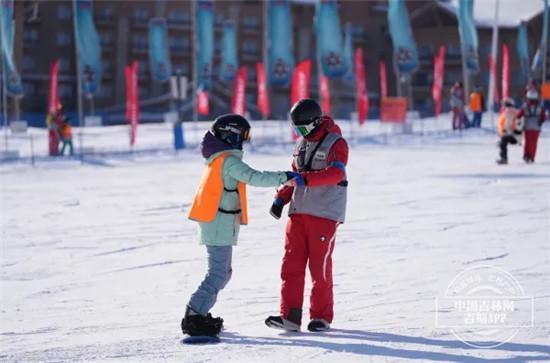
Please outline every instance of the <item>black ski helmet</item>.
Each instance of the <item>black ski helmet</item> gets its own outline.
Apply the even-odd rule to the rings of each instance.
[[[302,136],[306,136],[314,131],[321,123],[322,110],[318,103],[312,99],[301,99],[291,108],[290,115],[292,122],[296,129]]]
[[[228,144],[233,148],[242,149],[243,142],[249,139],[250,129],[250,124],[245,118],[237,114],[225,114],[216,118],[211,128],[212,134],[217,138]]]

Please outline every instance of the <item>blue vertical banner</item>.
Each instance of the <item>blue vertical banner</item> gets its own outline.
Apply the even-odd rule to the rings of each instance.
[[[165,18],[152,18],[149,22],[149,55],[151,76],[153,80],[163,82],[169,80],[172,74],[172,70],[168,42],[168,37],[167,24]]]
[[[393,49],[394,67],[402,74],[412,73],[418,66],[418,55],[416,46],[411,29],[406,5],[404,0],[389,0],[388,17],[389,29],[393,45]]]
[[[1,50],[4,72],[2,77],[6,77],[7,83],[6,81],[7,92],[13,96],[23,96],[23,89],[20,76],[16,69],[13,57],[14,30],[13,9],[13,0],[0,0],[0,27],[2,48]]]
[[[467,69],[470,73],[475,74],[479,72],[478,41],[477,31],[473,17],[473,0],[459,0],[458,13],[459,32],[461,43],[462,56],[464,60]]]
[[[222,58],[220,74],[221,79],[227,82],[231,82],[235,78],[235,74],[238,68],[237,47],[237,42],[235,22],[231,20],[226,20],[223,26],[222,49]]]
[[[264,3],[267,8],[268,16],[268,80],[270,85],[277,86],[284,86],[288,84],[292,76],[294,65],[294,60],[292,52],[292,37],[293,39],[289,0],[271,0]]]
[[[330,78],[339,77],[343,76],[346,72],[347,68],[346,66],[342,44],[342,35],[340,26],[340,22],[338,10],[338,4],[336,0],[319,0],[316,5],[315,26],[316,26],[318,50],[321,64],[324,75]]]
[[[214,52],[214,22],[213,1],[209,0],[198,0],[196,8],[196,43],[198,50],[197,54],[195,54],[196,60],[197,89],[205,90],[209,90],[211,86],[212,70],[212,64]]]
[[[101,61],[101,55],[100,40],[93,21],[93,7],[92,0],[74,0],[75,17],[74,19],[76,44],[80,67],[79,71],[82,82],[82,90],[88,96],[95,94],[100,87],[102,70]]]
[[[517,38],[517,42],[518,59],[519,59],[522,78],[525,82],[527,80],[529,73],[529,49],[528,44],[527,29],[526,24],[523,20],[518,28]]]
[[[353,65],[354,59],[353,40],[352,27],[351,23],[347,22],[345,26],[344,31],[344,47],[343,51],[346,68],[346,72],[343,79],[349,82],[353,82],[355,77],[354,72]]]
[[[531,68],[533,72],[540,72],[542,67],[543,58],[547,58],[542,53],[544,49],[543,45],[548,43],[548,15],[549,11],[548,0],[544,0],[544,8],[542,30],[541,39],[540,44],[533,59],[532,66]],[[545,50],[548,52],[548,49]]]

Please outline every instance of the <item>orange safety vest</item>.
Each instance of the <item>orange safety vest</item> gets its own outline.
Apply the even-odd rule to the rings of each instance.
[[[200,222],[212,222],[216,217],[224,188],[222,176],[222,171],[225,158],[230,154],[224,153],[217,157],[206,167],[195,195],[188,217],[189,219]],[[240,200],[241,210],[241,224],[244,225],[248,224],[246,189],[246,184],[239,182],[237,188]]]
[[[482,111],[481,96],[479,93],[475,92],[472,92],[470,96],[470,100],[469,105],[470,109],[474,112],[478,112]]]

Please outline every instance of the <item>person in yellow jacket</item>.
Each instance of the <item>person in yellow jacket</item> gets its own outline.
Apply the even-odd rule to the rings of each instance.
[[[484,100],[481,87],[476,87],[474,91],[470,94],[469,107],[473,113],[473,117],[471,127],[481,128],[482,116],[485,105],[484,104]]]
[[[243,142],[249,139],[250,125],[246,119],[236,114],[229,114],[218,117],[204,137],[201,146],[201,151],[207,165],[189,213],[189,219],[199,222],[201,243],[206,245],[208,260],[208,271],[204,279],[191,297],[187,305],[185,315],[181,323],[182,332],[190,336],[202,336],[217,337],[223,325],[223,318],[213,318],[209,312],[216,300],[218,292],[225,287],[231,276],[232,247],[236,245],[240,226],[248,223],[246,191],[246,184],[261,187],[276,187],[290,181],[302,180],[300,174],[293,172],[275,172],[254,170],[242,161],[243,154],[242,147]]]
[[[503,109],[499,117],[497,130],[500,140],[498,144],[500,149],[499,158],[497,161],[498,164],[508,164],[508,155],[507,148],[508,144],[518,144],[522,131],[521,123],[517,121],[517,114],[518,112],[515,106],[514,100],[511,98],[507,98],[502,101]]]

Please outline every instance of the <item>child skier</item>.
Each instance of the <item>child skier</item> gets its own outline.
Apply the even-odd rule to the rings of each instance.
[[[502,101],[503,109],[498,121],[498,135],[500,138],[499,144],[500,152],[500,157],[497,161],[498,164],[508,164],[507,150],[508,144],[517,144],[519,140],[518,139],[521,135],[521,126],[517,121],[517,111],[515,107],[514,100],[510,98],[507,98]]]
[[[278,186],[297,176],[294,172],[262,172],[252,169],[243,160],[242,144],[249,139],[250,125],[246,119],[236,114],[227,114],[217,118],[209,131],[205,134],[201,146],[201,151],[207,165],[193,202],[189,215],[190,219],[199,222],[201,243],[206,245],[208,260],[208,271],[203,281],[190,298],[181,325],[183,333],[192,336],[207,336],[216,337],[223,326],[223,318],[213,318],[209,312],[215,303],[218,292],[226,286],[232,274],[231,262],[232,258],[232,248],[237,242],[240,224],[247,225],[247,211],[246,184],[261,187],[269,187]]]
[[[279,316],[269,316],[265,322],[269,327],[292,331],[298,331],[301,325],[306,265],[308,265],[312,281],[312,287],[310,299],[310,321],[307,328],[311,331],[323,331],[329,329],[333,316],[332,252],[335,244],[337,226],[344,222],[347,193],[346,165],[348,160],[348,146],[339,128],[331,118],[323,115],[320,106],[313,99],[302,99],[295,104],[291,110],[290,115],[295,129],[303,138],[296,147],[292,167],[300,173],[300,177],[295,178],[279,191],[269,213],[279,219],[284,205],[290,202],[289,219],[286,230],[284,255],[281,268],[281,299]]]
[[[533,163],[535,158],[538,140],[542,124],[544,123],[546,117],[544,108],[542,106],[539,100],[539,95],[536,89],[529,89],[526,94],[527,101],[523,104],[517,115],[517,119],[523,119],[524,137],[524,154],[523,158],[526,163]]]

